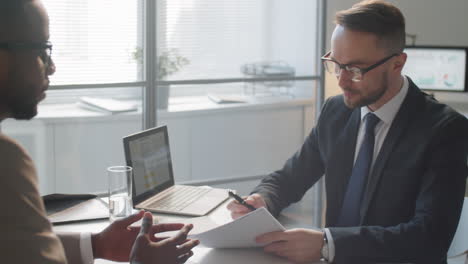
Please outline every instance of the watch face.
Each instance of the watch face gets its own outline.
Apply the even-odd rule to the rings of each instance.
[[[329,253],[327,240],[325,238],[321,251],[322,258],[326,260],[327,262],[329,259]]]

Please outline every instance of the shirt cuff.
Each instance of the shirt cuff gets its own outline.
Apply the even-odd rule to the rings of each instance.
[[[335,247],[333,238],[331,234],[331,233],[328,228],[324,228],[324,231],[326,235],[328,243],[328,248],[329,252],[328,259],[329,257],[328,262],[333,262],[335,255]]]
[[[84,264],[90,264],[94,263],[94,258],[92,249],[91,234],[92,233],[81,233],[80,236],[80,251],[82,259]]]

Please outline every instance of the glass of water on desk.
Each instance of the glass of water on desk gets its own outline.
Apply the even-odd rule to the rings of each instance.
[[[107,168],[108,180],[109,211],[109,218],[111,222],[115,221],[115,220],[129,216],[132,212],[132,167],[126,166],[114,166]]]

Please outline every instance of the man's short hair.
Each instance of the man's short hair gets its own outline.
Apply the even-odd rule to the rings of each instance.
[[[380,0],[365,0],[354,5],[349,9],[337,12],[335,18],[335,23],[342,26],[347,29],[355,31],[372,33],[379,38],[379,45],[387,49],[392,53],[401,53],[405,47],[405,20],[403,15],[397,7],[387,2]]]
[[[5,36],[5,34],[9,34],[9,30],[13,28],[19,24],[24,18],[24,4],[32,0],[0,0],[0,39],[3,39]]]

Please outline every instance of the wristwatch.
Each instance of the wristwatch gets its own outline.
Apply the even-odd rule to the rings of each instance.
[[[324,241],[323,245],[321,249],[321,255],[322,259],[324,259],[326,261],[330,260],[329,259],[329,251],[328,240],[326,234],[325,230],[324,232],[323,230],[324,234]]]

